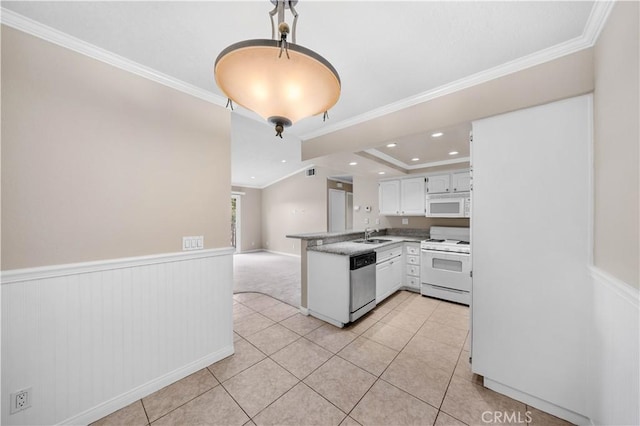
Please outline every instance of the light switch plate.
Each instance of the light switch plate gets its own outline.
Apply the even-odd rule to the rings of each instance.
[[[186,236],[188,237],[183,237],[182,248],[183,251],[200,250],[204,248],[204,236]]]
[[[408,218],[402,218],[402,223],[403,225],[407,225],[409,222]]]

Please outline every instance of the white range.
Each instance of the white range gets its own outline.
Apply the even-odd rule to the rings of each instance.
[[[421,294],[463,304],[470,305],[472,280],[471,272],[470,229],[466,227],[447,227],[431,226],[430,231],[430,239],[421,242]]]

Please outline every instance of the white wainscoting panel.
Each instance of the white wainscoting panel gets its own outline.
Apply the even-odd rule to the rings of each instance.
[[[2,271],[2,391],[2,425],[60,424],[85,424],[95,420],[233,353],[232,295],[233,251],[225,248],[208,250],[15,271]],[[33,388],[32,408],[9,415],[9,393],[28,387]]]
[[[590,271],[593,282],[593,313],[594,331],[592,335],[589,357],[592,398],[590,405],[592,424],[613,425],[640,425],[640,330],[640,300],[638,290],[593,266]]]

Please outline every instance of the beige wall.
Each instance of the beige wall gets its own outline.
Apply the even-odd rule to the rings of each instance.
[[[444,165],[432,167],[417,169],[408,171],[408,174],[422,174],[433,173],[443,171],[450,171],[458,169],[465,169],[470,168],[470,162],[466,161],[467,162],[463,162],[454,164]]]
[[[595,70],[594,121],[595,204],[594,257],[595,265],[623,281],[636,287],[640,287],[639,272],[640,253],[639,232],[639,142],[640,138],[639,123],[640,110],[639,105],[640,53],[639,2],[617,2],[613,9],[595,47],[594,66]]]
[[[470,218],[438,218],[416,217],[414,216],[406,217],[408,220],[408,224],[402,224],[402,217],[389,216],[388,221],[391,228],[409,228],[428,229],[432,226],[470,227]]]
[[[241,196],[241,244],[240,248],[242,252],[262,249],[262,190],[254,188],[232,186],[232,191],[244,193]]]
[[[591,92],[593,88],[593,49],[587,49],[443,96],[435,98],[377,118],[304,141],[302,145],[302,159],[307,160],[339,152],[355,152],[382,145],[388,141],[405,136],[413,135],[436,128],[442,128],[473,120]]]
[[[320,167],[316,167],[316,175],[312,177],[306,177],[303,171],[267,187],[262,190],[262,215],[263,249],[272,251],[300,255],[300,239],[286,239],[285,235],[316,232],[327,232],[327,177],[335,175],[335,171]]]
[[[229,246],[230,220],[230,114],[224,109],[2,25],[2,173],[2,270],[181,251],[183,236],[203,235],[206,248]]]
[[[363,230],[368,227],[373,228],[387,228],[390,226],[386,216],[379,215],[378,202],[378,179],[369,177],[357,176],[353,176],[353,188],[354,192],[353,199],[354,208],[353,219],[353,230]],[[367,206],[371,207],[371,211],[366,213],[365,209]],[[369,223],[364,223],[367,218]],[[379,224],[375,222],[379,220]],[[360,209],[356,210],[357,206]]]

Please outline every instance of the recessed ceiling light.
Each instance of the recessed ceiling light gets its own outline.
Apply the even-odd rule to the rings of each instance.
[[[397,143],[390,143],[386,145],[388,148],[392,148],[397,146]]]
[[[251,179],[255,179],[255,176],[251,176]]]
[[[432,134],[431,133],[431,137],[436,138],[440,137],[444,134],[441,132],[437,132]]]
[[[417,157],[413,158],[412,157],[411,161],[415,161],[413,162],[418,161],[421,160]]]
[[[358,164],[358,163],[354,161],[355,162],[350,162],[349,165],[353,166]]]
[[[284,159],[280,161],[283,163],[286,163],[286,160]]]
[[[386,173],[383,171],[378,172],[379,175],[383,175]]]
[[[449,152],[449,155],[456,155],[460,152],[456,151],[453,151]]]

